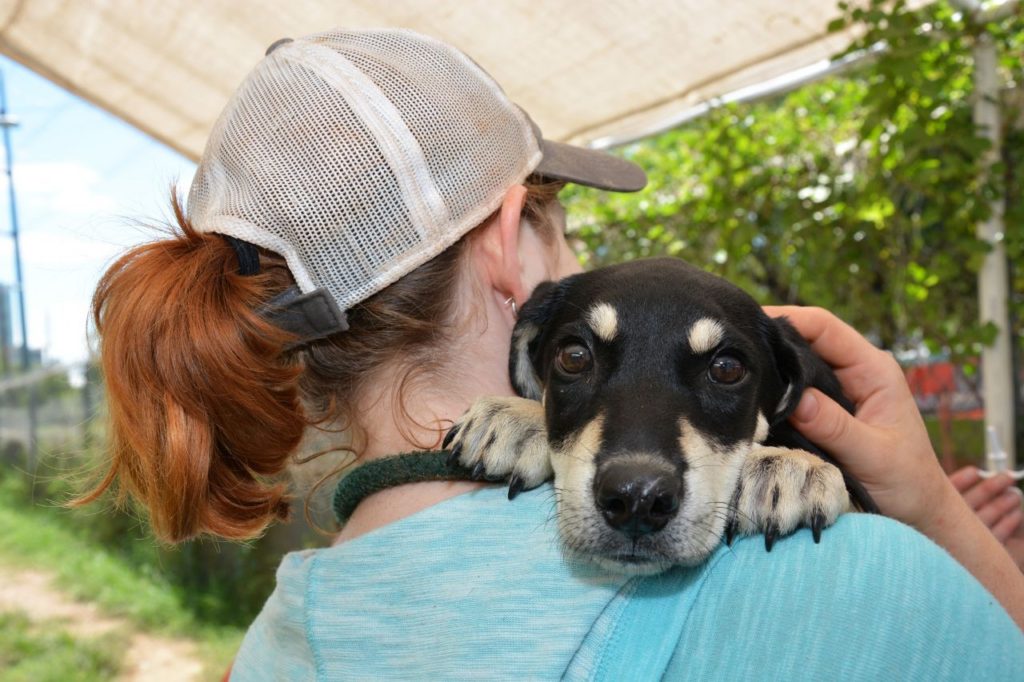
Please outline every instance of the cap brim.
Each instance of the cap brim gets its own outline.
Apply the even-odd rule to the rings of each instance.
[[[545,140],[539,127],[525,111],[519,108],[532,130],[542,154],[542,160],[533,172],[546,178],[578,184],[604,190],[624,192],[633,192],[643,189],[647,183],[647,176],[641,167],[631,162],[603,152]]]
[[[600,151],[587,149],[566,144],[540,139],[538,141],[543,155],[542,160],[534,172],[547,178],[565,181],[600,189],[623,192],[633,192],[643,189],[647,183],[647,177],[642,168],[631,162]]]

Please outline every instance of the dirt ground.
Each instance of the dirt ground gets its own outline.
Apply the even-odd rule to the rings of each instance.
[[[72,636],[84,638],[95,637],[118,629],[127,635],[129,643],[123,662],[124,670],[120,680],[124,682],[190,682],[199,679],[204,668],[197,656],[192,642],[136,632],[128,621],[103,615],[94,605],[74,600],[53,586],[52,577],[43,572],[28,570],[13,570],[0,566],[0,611],[21,611],[32,621],[58,621]]]

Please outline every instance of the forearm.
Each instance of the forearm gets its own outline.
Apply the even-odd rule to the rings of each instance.
[[[999,602],[1024,632],[1024,575],[1007,551],[966,503],[950,483],[943,492],[943,499],[934,507],[935,512],[928,521],[920,523],[918,529],[945,549],[979,581]]]

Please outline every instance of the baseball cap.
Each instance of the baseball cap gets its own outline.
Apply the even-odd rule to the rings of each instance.
[[[237,249],[239,241],[272,250],[284,258],[298,288],[269,303],[267,310],[282,326],[307,341],[346,328],[344,311],[389,285],[446,249],[498,209],[508,188],[532,174],[607,190],[636,191],[646,185],[646,174],[635,164],[605,153],[545,140],[539,128],[480,66],[462,52],[436,39],[403,29],[339,30],[277,41],[237,89],[212,129],[189,193],[187,212],[194,229],[226,235]]]

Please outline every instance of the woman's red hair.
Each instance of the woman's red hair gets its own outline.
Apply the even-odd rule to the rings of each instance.
[[[364,391],[384,367],[400,370],[399,386],[405,386],[415,377],[442,371],[447,356],[441,351],[461,330],[457,319],[458,286],[471,233],[433,259],[347,311],[351,330],[283,352],[293,338],[262,319],[255,310],[294,282],[281,256],[261,251],[259,275],[241,276],[235,251],[220,235],[197,232],[189,223],[176,197],[171,197],[177,223],[170,238],[136,247],[113,264],[100,281],[92,303],[110,412],[110,468],[96,488],[74,503],[87,504],[115,485],[122,501],[129,495],[143,504],[158,538],[175,543],[204,533],[235,540],[255,537],[273,520],[287,517],[289,503],[280,477],[297,449],[307,425],[325,422],[341,425],[358,444],[364,434],[358,408]],[[562,184],[530,180],[523,214],[545,240],[553,239],[555,227],[547,210]],[[395,413],[405,414],[402,401]]]
[[[275,479],[283,472],[306,427],[298,390],[299,364],[286,361],[281,351],[290,338],[256,314],[259,304],[284,287],[271,275],[240,276],[235,252],[222,236],[198,232],[189,224],[175,196],[174,208],[177,225],[171,238],[135,247],[112,265],[100,281],[93,300],[93,316],[101,341],[100,353],[110,415],[110,469],[96,488],[75,503],[91,502],[116,483],[122,500],[127,492],[145,506],[157,537],[175,543],[203,534],[238,539],[254,537],[272,520],[287,517],[289,507],[284,484]]]

